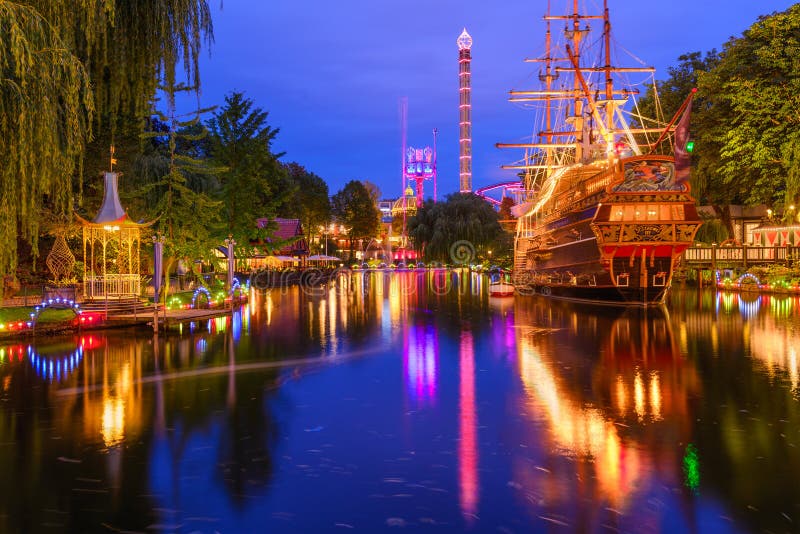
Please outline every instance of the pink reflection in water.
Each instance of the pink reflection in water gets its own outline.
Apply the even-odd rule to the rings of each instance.
[[[409,327],[404,338],[404,369],[406,380],[406,384],[409,396],[420,404],[435,404],[436,398],[438,367],[438,341],[436,335],[435,328],[431,325],[416,324]]]
[[[479,496],[477,432],[477,419],[475,399],[474,355],[473,338],[470,331],[466,330],[461,332],[460,349],[460,381],[459,404],[460,417],[459,426],[459,472],[460,506],[463,514],[468,523],[476,518]]]

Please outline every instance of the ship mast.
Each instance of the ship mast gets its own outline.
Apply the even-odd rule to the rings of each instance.
[[[509,101],[519,103],[543,102],[544,127],[528,143],[496,143],[497,148],[525,148],[526,152],[523,164],[503,165],[503,169],[525,171],[526,189],[532,189],[534,180],[549,177],[555,167],[570,163],[583,164],[600,157],[611,159],[615,157],[615,141],[620,135],[626,136],[634,152],[639,152],[633,135],[661,131],[661,128],[630,128],[621,113],[622,107],[629,97],[638,94],[638,90],[615,86],[613,76],[618,73],[655,72],[652,67],[621,67],[612,65],[610,12],[607,0],[603,0],[603,13],[581,14],[578,0],[572,0],[566,14],[551,15],[551,1],[547,0],[545,52],[543,57],[524,60],[544,64],[544,69],[538,73],[542,88],[538,90],[511,90]],[[603,24],[600,42],[602,49],[598,65],[581,64],[581,58],[587,54],[587,38],[592,20]],[[553,42],[551,30],[551,21],[563,21],[565,42],[562,47]],[[561,73],[573,76],[571,86],[555,87]],[[602,81],[592,79],[590,75],[602,76]]]
[[[611,27],[607,0],[604,0],[604,8],[603,17],[604,27],[605,67],[605,94],[606,120],[607,124],[606,133],[606,148],[608,157],[612,157],[613,153],[612,147],[614,146],[614,129],[613,120],[615,109],[615,103],[613,97],[613,85],[610,44],[610,37]]]
[[[573,86],[574,96],[573,100],[574,114],[574,125],[576,133],[575,158],[575,162],[582,162],[584,154],[585,133],[583,119],[583,111],[582,88],[578,75],[573,78]],[[580,16],[578,10],[578,0],[573,0],[572,28],[573,54],[575,63],[580,64],[581,44],[582,37],[580,27]]]

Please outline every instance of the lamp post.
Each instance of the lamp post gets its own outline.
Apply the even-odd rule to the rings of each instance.
[[[163,276],[163,246],[166,241],[166,237],[159,232],[152,236],[154,247],[154,307],[153,328],[156,333],[158,332],[158,308],[160,300],[160,294]]]
[[[227,248],[228,271],[227,274],[227,285],[229,290],[233,287],[233,279],[235,266],[234,251],[234,246],[237,244],[230,233],[228,237],[224,241]]]

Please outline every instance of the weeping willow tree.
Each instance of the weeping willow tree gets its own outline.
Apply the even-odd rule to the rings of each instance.
[[[73,199],[73,179],[78,178],[80,192],[81,157],[94,129],[113,128],[118,117],[145,117],[159,83],[175,84],[177,64],[182,64],[187,78],[194,86],[199,83],[198,59],[202,46],[211,41],[212,27],[207,0],[0,0],[0,174],[0,276],[13,275],[16,269],[18,238],[28,242],[36,256],[42,209],[46,205],[57,217],[69,214]]]

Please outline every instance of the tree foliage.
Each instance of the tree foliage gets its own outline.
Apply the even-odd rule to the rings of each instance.
[[[320,226],[328,225],[331,219],[331,208],[328,187],[324,180],[315,174],[308,171],[298,163],[290,163],[284,166],[293,185],[293,193],[290,201],[286,205],[283,211],[286,216],[299,219],[310,242]]]
[[[408,222],[409,235],[417,250],[421,250],[427,260],[450,262],[451,246],[458,241],[466,241],[472,244],[476,253],[481,255],[494,247],[502,237],[503,232],[500,226],[498,214],[489,203],[473,193],[456,193],[448,196],[444,202],[427,201]]]
[[[199,81],[197,63],[201,45],[211,39],[212,28],[207,0],[156,0],[149,2],[134,0],[0,0],[0,140],[0,201],[3,207],[0,219],[0,274],[13,273],[17,262],[17,237],[27,240],[36,255],[42,207],[46,207],[58,218],[69,214],[72,204],[72,178],[82,174],[80,158],[100,118],[113,126],[115,116],[144,116],[160,80],[174,83],[176,67],[180,61],[189,79]]]
[[[280,129],[267,125],[268,112],[257,107],[240,92],[233,92],[225,97],[225,104],[207,123],[210,134],[208,138],[208,156],[225,170],[218,175],[219,185],[216,197],[222,204],[226,229],[239,243],[243,244],[256,237],[256,218],[274,219],[278,209],[292,194],[292,185],[284,168],[278,160],[283,154],[273,154],[271,146]]]
[[[361,239],[368,239],[376,236],[380,226],[380,212],[372,199],[369,191],[361,181],[351,180],[331,198],[331,212],[336,221],[345,226],[347,236],[350,242],[350,249],[352,253],[354,240]]]
[[[700,77],[700,90],[707,95],[712,95],[728,125],[719,150],[719,168],[720,188],[733,188],[739,190],[748,204],[787,204],[797,202],[800,184],[797,180],[800,151],[800,3],[783,12],[761,18],[747,30],[741,38],[733,39],[726,44],[721,61],[713,71]]]
[[[196,110],[186,121],[177,116],[175,110],[175,93],[194,89],[180,85],[164,87],[164,91],[167,96],[167,112],[156,112],[158,120],[151,124],[167,126],[144,134],[144,138],[161,140],[167,151],[161,153],[168,159],[160,164],[167,171],[164,175],[143,187],[141,193],[155,199],[150,216],[158,219],[156,228],[166,237],[165,254],[171,260],[165,262],[167,273],[171,261],[180,258],[209,258],[212,249],[221,242],[219,218],[220,203],[215,201],[188,180],[192,176],[204,176],[210,179],[219,173],[220,169],[210,165],[208,160],[196,158],[186,153],[186,149],[203,138],[207,133],[200,122],[202,113],[210,110]],[[181,144],[185,150],[178,149]]]
[[[66,215],[71,205],[71,181],[76,162],[90,133],[93,105],[89,77],[82,63],[65,48],[58,32],[32,7],[0,0],[0,140],[0,249],[0,274],[13,273],[17,265],[17,237],[29,241],[36,256],[42,206],[48,204],[56,215]]]
[[[800,3],[783,12],[759,18],[742,36],[730,39],[719,53],[712,51],[702,58],[699,52],[679,56],[680,66],[669,70],[669,79],[657,84],[666,117],[674,112],[693,86],[699,88],[693,106],[691,135],[695,142],[692,178],[693,192],[701,203],[712,204],[723,218],[729,204],[736,203],[774,205],[778,207],[798,203],[800,191],[800,55]],[[650,93],[641,104],[646,113],[658,104]]]

